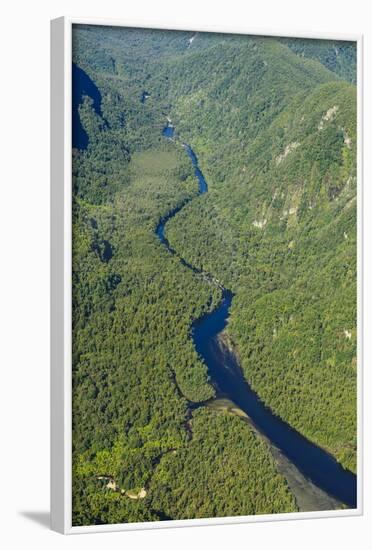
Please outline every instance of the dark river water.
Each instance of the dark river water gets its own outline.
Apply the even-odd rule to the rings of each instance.
[[[328,453],[308,440],[272,412],[251,388],[244,377],[235,355],[218,337],[227,325],[233,294],[230,290],[221,287],[223,296],[219,306],[213,311],[193,323],[192,334],[195,347],[207,366],[209,374],[219,393],[227,397],[242,409],[250,418],[257,429],[261,433],[274,445],[309,479],[318,487],[350,508],[355,508],[357,504],[357,477],[351,472],[346,470]],[[169,252],[178,256],[181,262],[195,272],[201,272],[185,260],[171,247],[164,233],[166,222],[173,217],[184,205],[168,213],[160,222],[156,229],[156,233],[161,242],[165,245]],[[209,189],[198,164],[197,156],[188,144],[183,145],[192,162],[199,184],[199,194],[206,193]],[[162,133],[166,138],[174,139],[174,128],[169,121]]]
[[[143,91],[141,97],[140,101],[142,102],[140,103],[145,103],[146,100],[151,97],[151,94],[149,92],[145,91]]]
[[[72,147],[82,150],[87,148],[89,139],[87,134],[81,123],[79,112],[79,107],[83,102],[83,97],[86,96],[90,97],[93,101],[93,107],[96,113],[100,116],[102,116],[101,107],[101,93],[91,78],[79,67],[74,62],[72,65]]]

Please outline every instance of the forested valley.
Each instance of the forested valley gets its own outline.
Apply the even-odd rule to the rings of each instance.
[[[80,525],[230,516],[297,511],[298,506],[265,441],[235,415],[201,406],[217,395],[206,366],[195,350],[191,336],[192,323],[218,306],[222,291],[167,252],[155,235],[158,222],[173,210],[180,210],[166,225],[166,238],[186,261],[215,277],[234,292],[227,334],[233,345],[246,380],[272,410],[310,440],[331,453],[347,469],[356,472],[356,56],[354,44],[104,27],[74,26],[73,55],[79,135],[73,146],[73,525]],[[198,197],[198,182],[181,142],[191,143],[208,183],[209,193]],[[182,139],[168,140],[161,134],[169,116]],[[79,88],[80,70],[88,84]]]

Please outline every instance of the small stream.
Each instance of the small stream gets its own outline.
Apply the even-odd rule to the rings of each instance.
[[[230,308],[233,298],[233,293],[220,285],[210,274],[204,274],[211,284],[218,284],[222,291],[222,299],[218,307],[193,323],[192,336],[195,347],[207,366],[210,377],[219,394],[228,398],[247,414],[257,431],[277,449],[305,478],[328,495],[350,508],[355,508],[357,504],[357,478],[353,473],[344,469],[330,454],[307,439],[276,415],[264,404],[246,381],[234,353],[223,341],[220,337],[228,322]],[[168,220],[176,215],[188,201],[170,212],[158,223],[156,235],[171,254],[176,255],[183,264],[197,273],[203,273],[184,259],[171,247],[165,235],[165,226]],[[199,195],[208,192],[208,186],[198,164],[197,156],[188,144],[182,144],[192,162],[199,185]],[[168,123],[162,133],[164,137],[173,140],[175,130],[169,118]]]

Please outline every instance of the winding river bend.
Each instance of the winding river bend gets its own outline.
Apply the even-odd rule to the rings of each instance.
[[[176,255],[183,264],[197,273],[203,274],[211,284],[216,284],[222,289],[222,300],[216,309],[194,322],[192,330],[192,335],[195,347],[207,366],[209,374],[220,395],[228,398],[244,412],[255,429],[274,449],[273,455],[280,463],[280,456],[286,465],[283,470],[291,489],[294,484],[310,486],[313,493],[317,492],[323,495],[320,500],[317,496],[316,503],[323,499],[325,507],[317,509],[326,509],[343,506],[349,508],[355,508],[357,504],[357,479],[353,473],[344,469],[331,455],[307,439],[276,415],[263,403],[244,378],[234,352],[221,340],[221,334],[227,325],[233,293],[224,287],[210,275],[201,271],[181,257],[170,245],[165,235],[165,226],[168,220],[175,216],[183,206],[169,212],[159,223],[156,229],[156,235],[171,254]],[[194,171],[199,183],[199,195],[208,192],[207,183],[198,165],[197,157],[189,145],[183,144],[184,149],[190,158],[194,167]],[[174,128],[169,119],[162,133],[166,138],[174,139]]]

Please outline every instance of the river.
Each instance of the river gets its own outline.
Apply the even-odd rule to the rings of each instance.
[[[357,504],[357,478],[353,473],[344,469],[329,453],[307,439],[271,411],[251,388],[244,377],[236,356],[231,347],[224,341],[223,332],[228,323],[229,313],[234,293],[220,285],[210,274],[204,274],[211,284],[218,284],[222,291],[222,299],[217,308],[194,322],[192,328],[192,336],[196,350],[205,362],[212,381],[219,395],[227,398],[246,414],[255,430],[272,446],[273,455],[285,476],[298,501],[304,497],[303,492],[308,490],[307,509],[314,509],[315,503],[322,503],[322,509],[332,509],[340,507],[355,508]],[[156,234],[168,251],[179,258],[182,263],[197,273],[202,272],[179,255],[175,249],[171,247],[165,235],[165,226],[168,220],[176,215],[184,205],[168,213],[159,223],[156,229]],[[197,156],[189,145],[184,143],[183,147],[191,160],[199,185],[199,194],[208,193],[208,185],[199,167]],[[163,137],[175,140],[175,130],[169,118],[163,132]]]
[[[279,469],[287,479],[288,483],[298,502],[305,502],[301,509],[332,509],[340,507],[340,503],[349,508],[355,508],[357,503],[357,480],[354,474],[346,470],[327,452],[308,440],[272,412],[260,399],[245,380],[235,354],[221,336],[228,323],[230,307],[233,299],[233,293],[221,285],[212,275],[204,273],[179,255],[176,250],[172,248],[165,235],[165,226],[168,220],[176,215],[190,199],[180,206],[168,212],[160,221],[156,229],[156,235],[171,254],[176,255],[185,266],[197,273],[201,274],[212,284],[218,285],[222,291],[222,300],[215,310],[194,322],[192,329],[192,336],[196,350],[203,359],[219,397],[223,397],[244,412],[253,428],[269,443]],[[72,116],[73,128],[72,143],[74,147],[84,150],[88,144],[88,137],[81,123],[78,109],[86,95],[91,97],[95,112],[101,117],[101,95],[96,85],[83,70],[73,64],[72,69]],[[208,193],[208,185],[200,169],[196,154],[188,144],[182,143],[185,151],[191,160],[199,185],[199,194]],[[175,130],[170,119],[162,132],[165,138],[175,140]],[[143,103],[150,97],[150,92],[144,92],[141,99]]]

